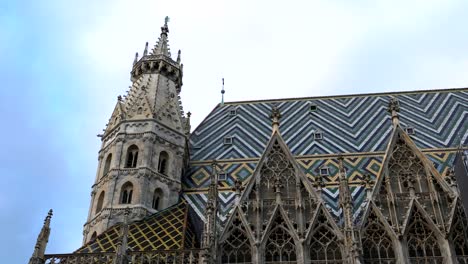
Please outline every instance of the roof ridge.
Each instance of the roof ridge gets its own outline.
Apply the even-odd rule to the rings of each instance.
[[[225,102],[224,105],[232,105],[248,103],[276,102],[294,101],[301,100],[306,100],[329,99],[333,99],[353,97],[379,96],[388,95],[412,94],[419,93],[428,93],[443,92],[468,91],[468,87],[461,87],[457,88],[447,88],[435,89],[413,90],[408,91],[386,92],[365,93],[357,94],[331,95],[300,97],[282,98],[272,99],[247,100]]]

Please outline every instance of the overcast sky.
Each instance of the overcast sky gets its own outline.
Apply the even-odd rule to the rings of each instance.
[[[185,111],[192,111],[192,127],[196,126],[220,100],[221,78],[225,77],[226,101],[443,88],[468,87],[468,2],[463,0],[366,0],[309,0],[305,1],[241,0],[230,1],[212,0],[185,1],[131,0],[41,0],[0,1],[0,45],[1,129],[0,174],[2,181],[0,195],[0,225],[3,229],[0,244],[0,259],[6,263],[25,263],[32,254],[37,235],[49,208],[53,208],[52,230],[47,253],[69,253],[81,246],[83,225],[87,217],[91,187],[94,181],[100,140],[96,136],[105,127],[119,94],[123,94],[130,84],[129,76],[135,52],[142,52],[146,41],[155,44],[166,15],[170,17],[170,47],[174,57],[181,48],[184,67],[184,84],[181,95]]]

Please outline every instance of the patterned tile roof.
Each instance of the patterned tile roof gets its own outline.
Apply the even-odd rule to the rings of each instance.
[[[390,131],[390,117],[386,110],[391,96],[396,96],[400,103],[400,121],[403,126],[413,127],[415,131],[413,139],[420,148],[426,149],[455,147],[458,143],[457,133],[466,134],[467,128],[463,121],[466,120],[468,100],[468,88],[457,90],[441,90],[434,92],[422,92],[348,96],[321,98],[307,98],[292,100],[262,101],[227,103],[223,106],[218,105],[193,132],[190,140],[192,161],[238,158],[256,158],[260,156],[271,133],[271,121],[269,117],[272,105],[276,104],[282,113],[281,132],[293,155],[308,155],[383,151]],[[224,136],[234,136],[233,145],[223,145]],[[323,132],[323,140],[315,141],[312,134],[318,130]],[[316,111],[311,111],[312,104],[318,107]],[[236,110],[236,115],[229,115],[232,109]],[[464,142],[468,140],[465,135]]]
[[[187,220],[187,216],[189,208],[184,200],[177,204],[162,211],[149,216],[140,221],[129,224],[128,239],[128,248],[133,251],[156,250],[171,250],[187,248],[193,248],[197,240],[191,222]],[[121,223],[112,227],[76,251],[78,253],[116,252],[116,247],[120,237],[121,231]]]
[[[390,97],[396,97],[400,104],[400,122],[403,127],[410,127],[415,130],[411,138],[433,163],[437,170],[444,175],[448,167],[452,165],[460,140],[464,146],[468,144],[468,88],[456,89],[342,96],[300,98],[227,103],[223,106],[218,105],[192,133],[190,140],[191,167],[183,179],[184,196],[197,214],[203,219],[204,208],[209,178],[211,160],[216,159],[228,176],[227,180],[219,183],[220,190],[221,220],[225,221],[225,216],[230,210],[235,198],[231,189],[235,178],[245,182],[251,176],[271,134],[271,121],[269,117],[273,103],[280,109],[282,115],[280,130],[285,141],[298,162],[310,179],[319,176],[321,167],[328,166],[330,174],[324,177],[326,186],[322,193],[324,199],[335,216],[339,217],[341,213],[338,206],[337,153],[344,153],[346,166],[354,198],[355,216],[360,214],[364,197],[364,190],[361,183],[364,174],[369,173],[374,179],[381,168],[384,153],[391,131],[391,123],[387,108]],[[323,139],[319,140],[313,139],[316,131],[322,132]],[[226,136],[233,137],[232,144],[223,144]]]

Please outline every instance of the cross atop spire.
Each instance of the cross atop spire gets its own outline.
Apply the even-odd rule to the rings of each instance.
[[[154,56],[155,55],[164,55],[169,57],[171,56],[168,41],[168,36],[169,30],[168,26],[169,18],[170,17],[166,16],[164,25],[161,28],[161,32],[160,37],[154,48],[152,52]]]

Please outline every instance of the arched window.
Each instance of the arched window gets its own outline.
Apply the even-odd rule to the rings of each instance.
[[[129,147],[127,151],[127,158],[125,166],[127,168],[134,168],[137,166],[138,154],[138,147],[135,145],[133,145]]]
[[[106,192],[102,191],[99,196],[97,203],[95,214],[96,212],[96,214],[102,210],[103,203],[104,201],[105,193]]]
[[[312,237],[309,248],[309,252],[311,263],[342,263],[343,260],[340,247],[338,243],[338,239],[328,224],[328,220],[323,213],[317,217],[316,224],[313,231]]]
[[[108,155],[105,162],[103,173],[102,175],[105,176],[109,171],[111,164],[112,158],[112,154],[108,154]]]
[[[247,236],[244,228],[240,220],[237,217],[232,223],[232,225],[229,229],[229,237],[222,243],[221,247],[221,263],[245,263],[243,264],[251,263],[252,256],[251,247]]]
[[[364,263],[396,263],[392,240],[390,238],[385,230],[385,228],[381,222],[378,219],[377,215],[372,211],[371,211],[368,217],[368,219],[363,230],[363,238],[362,242],[363,254],[363,259]]]
[[[169,157],[168,153],[164,151],[162,151],[159,156],[158,168],[158,172],[162,174],[167,174],[167,169]]]
[[[121,204],[131,204],[132,201],[133,187],[132,183],[128,182],[122,186],[121,193]]]
[[[288,231],[282,226],[276,226],[270,233],[268,240],[265,247],[265,263],[296,263],[296,250],[294,242],[292,237]]]
[[[409,222],[407,240],[408,250],[411,263],[442,263],[443,259],[437,239],[434,233],[428,226],[425,221],[423,216],[418,212],[414,212]]]
[[[160,208],[162,200],[162,190],[158,188],[154,191],[152,203],[152,207],[153,209],[160,210]]]
[[[95,233],[94,231],[91,237],[90,241],[94,241],[96,239],[97,235],[96,231]]]

